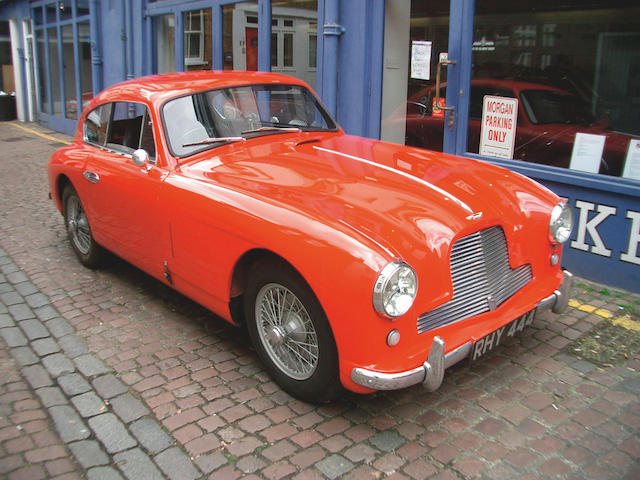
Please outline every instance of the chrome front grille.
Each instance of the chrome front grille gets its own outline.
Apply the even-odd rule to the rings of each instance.
[[[449,324],[495,309],[528,283],[532,278],[531,266],[526,264],[514,269],[510,268],[505,234],[501,227],[496,226],[476,233],[458,240],[452,248],[450,263],[454,295],[450,301],[420,316],[417,323],[419,333],[423,333],[432,329]]]

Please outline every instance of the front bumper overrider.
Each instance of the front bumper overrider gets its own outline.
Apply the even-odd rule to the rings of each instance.
[[[392,390],[404,388],[422,383],[427,391],[434,391],[439,388],[443,380],[445,370],[455,364],[469,356],[473,347],[473,342],[469,341],[445,355],[445,342],[437,335],[433,340],[427,359],[422,365],[408,371],[393,373],[384,373],[362,368],[354,368],[351,373],[352,381],[361,386],[376,390]],[[551,309],[555,313],[563,313],[567,308],[574,277],[569,271],[564,271],[564,278],[559,288],[536,305],[536,311]]]

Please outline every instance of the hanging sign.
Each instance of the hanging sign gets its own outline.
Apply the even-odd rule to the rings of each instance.
[[[513,158],[517,120],[518,100],[514,98],[491,96],[485,96],[483,100],[483,108],[481,132],[479,151],[480,155],[509,159]]]

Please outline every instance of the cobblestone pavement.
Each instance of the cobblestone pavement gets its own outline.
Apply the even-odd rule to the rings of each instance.
[[[0,478],[113,479],[280,478],[437,479],[479,478],[568,479],[640,478],[640,357],[636,344],[640,296],[583,281],[576,287],[570,309],[566,315],[539,314],[531,327],[476,364],[464,362],[447,371],[442,389],[430,394],[418,387],[366,396],[347,394],[339,401],[319,408],[296,400],[281,391],[264,372],[243,331],[234,328],[123,261],[116,260],[100,271],[85,270],[76,260],[67,242],[62,219],[47,196],[46,160],[66,137],[35,125],[0,124],[0,455]],[[607,343],[600,333],[603,326],[617,331],[616,344]]]

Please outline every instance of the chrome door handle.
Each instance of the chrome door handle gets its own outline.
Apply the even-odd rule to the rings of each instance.
[[[84,178],[90,182],[91,183],[95,184],[99,182],[99,176],[97,173],[90,171],[84,171],[83,174]]]

